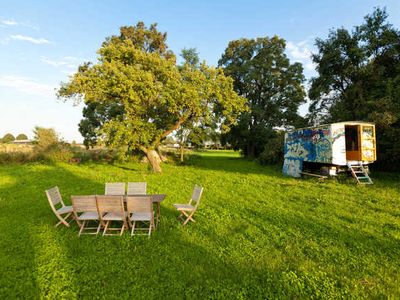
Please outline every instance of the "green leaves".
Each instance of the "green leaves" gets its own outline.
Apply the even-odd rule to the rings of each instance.
[[[286,127],[293,126],[298,120],[297,110],[300,104],[305,102],[305,92],[302,84],[304,80],[302,65],[298,63],[291,64],[285,54],[285,41],[276,36],[271,38],[243,39],[230,42],[219,62],[224,69],[225,73],[233,78],[235,91],[249,100],[249,111],[240,116],[239,124],[235,127],[227,137],[227,141],[233,144],[235,148],[242,150],[245,155],[252,156],[258,156],[263,149],[267,139],[271,136],[274,127]]]
[[[80,127],[86,144],[93,145],[99,135],[103,136],[107,145],[111,147],[123,147],[128,150],[150,148],[155,149],[165,137],[187,123],[221,124],[222,130],[227,131],[230,126],[235,123],[238,114],[245,109],[245,99],[237,95],[233,89],[232,79],[226,77],[222,71],[208,66],[204,62],[198,69],[187,63],[182,68],[176,65],[174,56],[168,51],[165,43],[166,35],[158,32],[153,24],[148,30],[141,22],[134,27],[122,27],[120,37],[114,36],[107,39],[99,50],[97,64],[84,64],[68,83],[62,85],[58,93],[61,98],[68,99],[81,97],[87,106],[84,110],[84,118]],[[196,63],[194,53],[190,52],[191,62]]]
[[[333,122],[354,120],[371,121],[377,123],[378,163],[385,168],[395,168],[400,157],[400,144],[397,137],[400,133],[400,107],[399,103],[400,91],[398,84],[400,80],[400,32],[387,22],[388,15],[385,10],[377,8],[371,15],[367,15],[363,24],[350,31],[343,28],[332,30],[326,40],[316,39],[316,45],[319,51],[313,57],[313,61],[317,66],[318,76],[312,79],[309,94],[311,101],[309,116],[313,122]]]

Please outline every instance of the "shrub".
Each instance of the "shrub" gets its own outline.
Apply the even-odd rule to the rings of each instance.
[[[34,138],[36,147],[38,152],[48,151],[51,148],[56,146],[59,142],[59,138],[57,134],[54,129],[51,128],[35,127],[34,132]]]
[[[260,155],[258,159],[261,164],[264,165],[278,164],[283,162],[284,150],[284,132],[279,131],[278,133],[277,131],[275,137],[269,139],[265,145],[263,151]]]
[[[30,152],[24,152],[16,151],[14,152],[0,152],[0,164],[4,164],[17,163],[19,164],[24,163],[35,161],[37,160],[37,156],[34,153]]]

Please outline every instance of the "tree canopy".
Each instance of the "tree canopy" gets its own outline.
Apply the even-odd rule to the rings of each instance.
[[[9,143],[14,141],[15,139],[14,135],[10,134],[12,133],[9,133],[5,134],[1,140],[4,143]]]
[[[366,16],[362,25],[354,27],[352,31],[342,28],[331,31],[327,39],[317,39],[316,44],[318,52],[313,55],[313,60],[317,67],[318,76],[312,79],[309,94],[311,101],[309,117],[313,123],[345,121],[355,120],[376,122],[377,128],[377,138],[378,162],[383,162],[387,167],[399,166],[398,162],[400,158],[400,143],[398,138],[400,134],[400,32],[387,22],[387,11],[378,8],[371,14]]]
[[[274,128],[298,125],[301,119],[297,112],[299,105],[305,102],[305,92],[302,84],[304,80],[302,64],[298,63],[291,64],[285,53],[285,40],[275,36],[271,38],[241,39],[230,42],[219,62],[224,69],[225,73],[234,78],[234,87],[238,94],[248,99],[250,110],[241,114],[237,126],[236,124],[224,139],[237,149],[241,149],[245,155],[252,157],[257,156],[262,152],[267,141],[275,136]]]
[[[26,134],[18,134],[16,138],[16,140],[27,140],[28,138]]]
[[[108,37],[99,50],[97,63],[84,63],[69,82],[62,84],[58,92],[59,98],[83,101],[86,105],[86,124],[81,122],[81,126],[91,139],[101,137],[109,147],[122,147],[127,151],[139,149],[145,153],[155,172],[161,172],[158,158],[157,149],[162,140],[174,131],[187,124],[195,122],[220,124],[221,130],[226,132],[236,121],[237,115],[245,109],[245,99],[237,95],[233,89],[232,79],[224,75],[222,69],[210,67],[203,62],[197,70],[185,64],[182,68],[178,68],[174,54],[168,50],[166,43],[166,34],[158,32],[155,24],[147,28],[140,21],[136,26],[122,27],[119,36]]]

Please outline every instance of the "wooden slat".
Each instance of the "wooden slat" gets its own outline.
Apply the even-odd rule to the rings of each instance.
[[[97,197],[96,195],[97,207],[100,215],[103,213],[107,213],[116,212],[118,213],[123,212],[123,196],[116,196],[102,195],[98,195]]]
[[[91,195],[80,195],[78,196],[71,196],[71,200],[73,205],[73,209],[75,213],[82,212],[97,212],[96,197],[97,196]]]
[[[105,195],[117,195],[122,196],[120,195],[125,195],[125,183],[123,182],[119,182],[115,183],[106,183],[105,186]]]
[[[128,182],[127,193],[127,195],[146,195],[147,191],[146,192],[147,187],[147,183],[145,182]]]

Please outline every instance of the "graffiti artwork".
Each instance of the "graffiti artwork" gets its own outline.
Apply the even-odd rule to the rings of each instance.
[[[325,163],[332,163],[332,138],[330,126],[311,129],[310,128],[297,130],[286,134],[285,138],[284,153],[284,159],[283,173],[295,177],[299,177],[302,170],[303,161]],[[339,135],[343,133],[338,133]]]

